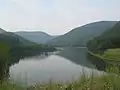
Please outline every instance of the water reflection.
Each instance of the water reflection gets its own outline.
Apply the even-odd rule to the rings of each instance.
[[[4,59],[0,59],[0,80],[1,82],[4,78],[8,78],[9,76],[9,70],[12,65],[19,63],[20,60],[24,60],[24,58],[28,58],[28,61],[30,57],[31,58],[37,57],[42,59],[47,58],[50,54],[51,56],[52,52],[46,53],[48,52],[42,52],[41,54],[40,52],[38,56],[38,53],[35,57],[35,54],[29,55],[26,54],[26,55],[21,54],[17,55],[19,54],[14,55],[10,55],[9,58]]]
[[[87,57],[90,62],[94,65],[95,65],[95,69],[96,68],[99,70],[105,71],[106,67],[107,69],[108,64],[106,62],[99,58],[90,54],[91,53],[87,53]]]
[[[80,48],[66,48],[61,52],[56,54],[67,59],[79,65],[84,66],[90,68],[94,68],[94,65],[88,60],[87,55],[87,48],[82,47]]]
[[[28,58],[21,59],[17,64],[11,66],[10,69],[10,74],[11,80],[20,81],[20,79],[23,85],[25,78],[26,77],[27,77],[27,81],[29,85],[32,84],[39,82],[47,82],[52,79],[54,81],[58,81],[63,82],[70,81],[74,79],[78,79],[83,73],[83,70],[86,75],[87,75],[92,73],[93,71],[96,75],[97,74],[100,72],[95,69],[93,64],[88,60],[86,56],[87,54],[87,49],[85,48],[63,48],[65,49],[61,51],[56,53],[51,54],[47,54],[47,56],[47,57],[45,56],[46,54],[41,56],[36,56]]]
[[[98,74],[99,72],[96,70],[95,69],[91,70],[90,68],[84,67],[80,65],[77,64],[77,65],[69,60],[63,57],[61,57],[57,55],[52,55],[46,58],[42,59],[38,58],[40,57],[28,58],[23,59],[25,60],[20,60],[20,62],[19,63],[12,66],[11,66],[10,70],[10,74],[11,80],[14,80],[15,82],[19,82],[23,85],[25,85],[25,81],[27,77],[27,84],[30,85],[40,82],[39,83],[45,82],[49,82],[49,80],[51,80],[57,82],[64,82],[74,80],[79,78],[83,73],[83,70],[86,75],[90,75],[93,71],[94,74]]]

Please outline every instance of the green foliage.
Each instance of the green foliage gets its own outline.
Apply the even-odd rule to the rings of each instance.
[[[0,84],[0,90],[27,90],[19,86],[17,86],[13,84],[11,84],[7,82],[2,82],[4,83]]]
[[[9,56],[10,51],[10,47],[5,43],[0,42],[0,60],[7,59]]]
[[[10,48],[6,43],[0,42],[0,82],[2,80],[5,75],[7,75],[7,71],[8,69],[7,65],[8,59],[10,56]]]

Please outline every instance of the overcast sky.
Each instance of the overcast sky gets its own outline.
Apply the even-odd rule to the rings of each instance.
[[[91,22],[105,20],[120,20],[120,0],[0,0],[0,27],[6,30],[12,31],[27,30],[27,29],[32,30],[41,30],[50,34],[63,34],[69,31],[73,28],[86,24]]]

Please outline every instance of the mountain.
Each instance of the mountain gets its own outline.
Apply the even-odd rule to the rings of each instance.
[[[14,44],[19,42],[20,43],[23,45],[31,45],[36,44],[32,42],[14,33],[10,32],[6,32],[5,30],[1,29],[0,30],[1,34],[0,32],[0,42],[6,42],[7,44],[14,45]]]
[[[19,60],[16,61],[17,56],[18,57],[21,58],[37,55],[39,55],[43,52],[52,52],[56,50],[57,49],[51,46],[45,45],[43,45],[39,44],[31,42],[32,41],[27,40],[24,38],[18,35],[11,32],[3,32],[5,33],[0,33],[0,64],[4,62],[6,63],[6,61],[8,65],[10,61],[10,66],[11,64],[11,62],[18,62]],[[5,65],[6,67],[6,64]]]
[[[117,23],[110,29],[105,32],[101,35],[97,37],[92,40],[89,41],[87,45],[89,50],[93,52],[99,52],[97,51],[101,52],[107,49],[112,48],[120,48],[120,22]]]
[[[6,34],[8,33],[1,33],[0,36],[0,43],[4,43],[3,42],[10,46],[14,46],[20,43],[22,43],[16,38],[12,37],[8,35]]]
[[[101,22],[96,22],[84,25],[85,26],[78,27],[65,34],[60,36],[56,38],[51,40],[50,42],[49,40],[49,44],[51,44],[57,46],[75,46],[79,45],[86,46],[86,44],[87,42],[95,37],[99,36],[100,35],[107,30],[114,26],[117,22],[118,21],[99,21]]]
[[[35,42],[39,44],[44,44],[48,41],[51,40],[57,36],[52,36],[46,33],[39,31],[33,31],[35,32],[31,31],[33,32],[27,31],[20,31],[15,33],[33,42]]]
[[[36,44],[22,37],[11,32],[3,32],[5,33],[1,33],[0,36],[0,41],[3,40],[1,41],[11,42],[9,43],[13,44],[15,43],[11,41],[17,41],[21,42],[22,45],[31,45]]]
[[[40,44],[38,44],[34,42],[32,42],[28,40],[23,37],[21,37],[21,36],[16,34],[12,32],[6,32],[4,29],[5,32],[4,33],[0,33],[0,44],[4,43],[5,44],[13,48],[11,49],[14,50],[16,53],[17,50],[15,49],[20,49],[17,51],[21,51],[19,50],[21,49],[27,53],[27,52],[30,53],[34,53],[35,55],[35,52],[40,52],[41,51],[45,52],[48,51],[52,51],[57,50],[51,46]]]
[[[4,31],[1,27],[0,29],[0,33],[4,33],[5,31],[5,29]]]

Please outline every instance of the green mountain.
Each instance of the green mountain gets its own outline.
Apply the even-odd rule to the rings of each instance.
[[[87,45],[89,50],[93,52],[98,52],[99,51],[100,52],[110,48],[120,48],[120,22],[119,22],[114,25],[116,26],[114,26],[110,29],[102,34],[101,36],[97,37],[92,40],[91,39]]]
[[[39,31],[31,31],[33,32],[27,31],[18,31],[20,32],[16,32],[16,34],[21,36],[25,38],[30,41],[40,44],[46,44],[46,41],[47,43],[50,39],[51,40],[57,36],[52,36],[46,33]]]
[[[0,41],[3,41],[9,43],[7,44],[11,44],[11,45],[16,43],[17,42],[21,43],[23,45],[31,45],[36,44],[18,35],[11,32],[3,32],[5,33],[0,33]]]
[[[26,55],[26,56],[29,55],[33,55],[40,54],[42,52],[51,52],[57,49],[54,49],[56,48],[46,45],[38,44],[30,41],[14,33],[10,32],[3,32],[5,33],[0,33],[0,48],[1,48],[5,45],[10,48],[9,54],[21,56],[22,54],[23,56]],[[4,52],[4,48],[2,52],[0,52],[0,55],[2,55],[3,51]],[[0,58],[1,60],[1,57]]]
[[[79,27],[76,28],[67,33],[56,38],[51,40],[51,41],[48,42],[48,44],[51,44],[57,46],[78,46],[76,45],[86,46],[86,44],[87,42],[95,37],[99,36],[100,35],[107,30],[114,26],[117,22],[118,21],[99,21],[101,22],[96,22],[92,23]]]

